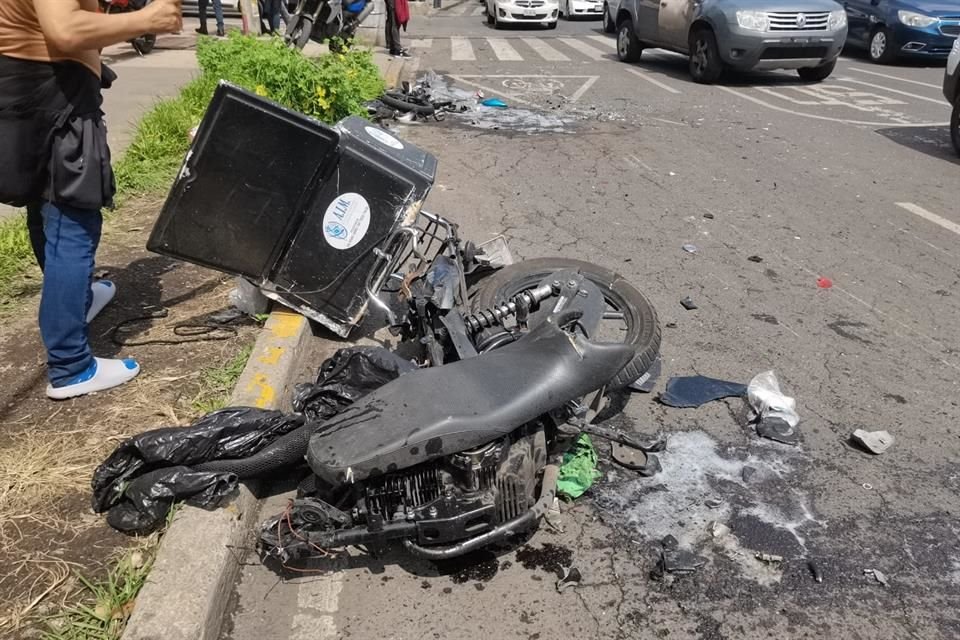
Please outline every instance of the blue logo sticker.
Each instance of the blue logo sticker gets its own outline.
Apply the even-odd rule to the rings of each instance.
[[[326,236],[335,239],[347,239],[348,231],[346,227],[336,222],[330,222],[325,225],[324,230]]]

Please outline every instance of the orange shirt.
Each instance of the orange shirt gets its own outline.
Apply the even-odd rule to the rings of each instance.
[[[45,38],[38,19],[33,0],[0,0],[0,54],[14,58],[36,61],[74,61],[83,64],[96,74],[100,76],[100,56],[97,50],[68,53],[60,50]],[[94,12],[98,11],[98,0],[79,0],[80,6],[85,10]]]

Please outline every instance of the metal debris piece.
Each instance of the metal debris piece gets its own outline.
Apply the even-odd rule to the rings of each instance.
[[[895,440],[893,436],[887,431],[878,431],[868,432],[860,429],[856,429],[850,437],[856,443],[871,453],[878,455],[883,453],[889,449],[893,444]]]
[[[671,321],[664,324],[668,328],[677,328],[677,326],[678,326],[676,322]]]
[[[615,462],[628,469],[636,471],[645,477],[651,477],[663,469],[657,456],[647,453],[641,449],[629,446],[619,442],[611,442],[611,456]]]
[[[706,499],[704,503],[708,508],[715,509],[720,508],[725,502],[725,498],[720,497]]]
[[[756,425],[756,431],[759,436],[789,445],[796,445],[799,441],[799,431],[785,420],[780,417],[772,417],[762,418],[760,422]]]
[[[808,563],[808,567],[814,579],[818,583],[823,583],[823,576],[821,571],[818,565],[814,561],[810,560]]]
[[[698,308],[698,307],[691,298],[688,296],[683,298],[680,302],[683,307],[688,310],[694,310]]]
[[[714,521],[709,526],[709,530],[713,538],[719,538],[729,534],[731,530],[730,527],[720,522]]]
[[[747,260],[755,263],[759,263],[763,262],[763,258],[761,256],[757,255],[752,255],[747,258]]]
[[[706,559],[688,550],[680,549],[665,550],[662,553],[659,567],[663,573],[687,574],[695,572],[706,564]]]
[[[581,572],[575,567],[563,567],[564,576],[560,578],[556,584],[557,591],[562,592],[569,587],[575,587],[581,582],[582,578]]]
[[[682,248],[685,252],[693,254],[698,252],[698,248],[696,245],[688,243],[683,245],[682,244]]]
[[[756,552],[755,557],[760,561],[773,564],[775,563],[777,564],[782,563],[784,559],[783,556],[778,555],[774,554],[769,554],[762,552]]]
[[[757,469],[753,467],[749,466],[744,466],[741,472],[741,476],[743,481],[749,483],[753,477],[756,473]]]
[[[708,212],[703,214],[703,218],[708,219],[714,219],[715,217],[713,213],[710,213]]]
[[[866,575],[872,576],[878,583],[885,587],[889,586],[889,582],[885,575],[880,570],[872,569],[866,569],[862,572]]]

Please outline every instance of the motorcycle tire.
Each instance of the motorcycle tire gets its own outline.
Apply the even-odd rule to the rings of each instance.
[[[380,97],[381,102],[388,106],[403,112],[413,112],[420,115],[429,116],[434,115],[436,109],[431,104],[424,105],[419,101],[408,97],[401,93],[391,93],[389,92]]]
[[[311,19],[301,16],[300,18],[293,21],[288,24],[285,36],[286,41],[302,51],[309,41],[313,30],[313,23]]]
[[[649,299],[620,275],[594,264],[573,259],[557,258],[539,258],[516,263],[503,268],[477,283],[469,293],[471,311],[475,312],[501,304],[524,290],[535,287],[552,273],[562,270],[577,270],[603,291],[607,303],[623,314],[623,320],[627,328],[623,342],[636,348],[636,356],[607,383],[609,388],[616,389],[625,387],[637,380],[651,367],[659,352],[661,337],[661,330],[655,309]]]

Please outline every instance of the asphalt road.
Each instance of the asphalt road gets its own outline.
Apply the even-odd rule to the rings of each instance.
[[[457,86],[500,97],[510,104],[498,129],[477,129],[471,118],[399,127],[400,136],[437,154],[441,170],[428,207],[459,222],[466,236],[482,240],[503,232],[520,258],[561,255],[594,261],[627,276],[656,303],[663,326],[664,376],[700,374],[744,382],[761,371],[775,370],[785,391],[798,400],[801,443],[793,447],[761,439],[742,422],[739,399],[683,410],[663,407],[651,395],[633,394],[611,425],[670,436],[661,474],[646,480],[605,464],[602,482],[563,512],[562,532],[543,527],[525,545],[441,568],[394,552],[372,556],[356,551],[314,565],[320,571],[280,579],[249,558],[224,638],[398,638],[862,638],[960,638],[960,406],[960,326],[954,321],[960,308],[960,164],[948,146],[948,108],[938,92],[942,69],[910,65],[879,67],[857,57],[845,57],[827,83],[808,86],[786,71],[740,76],[712,88],[689,82],[683,59],[664,52],[646,52],[638,65],[622,65],[596,22],[562,23],[557,30],[490,31],[469,2],[412,22],[411,33],[421,72],[431,69],[455,78]],[[653,580],[661,539],[669,533],[707,562],[694,573]],[[889,430],[897,440],[884,456],[872,456],[848,445],[848,436],[856,428]],[[557,592],[555,571],[573,564],[584,575],[580,587]],[[283,496],[269,499],[264,516],[282,510]],[[782,563],[757,560],[756,552],[783,556]],[[713,522],[730,526],[731,533],[713,537]],[[699,306],[688,312],[678,302],[687,295]],[[821,276],[832,279],[832,288],[818,288]],[[886,586],[864,570],[880,570]]]

